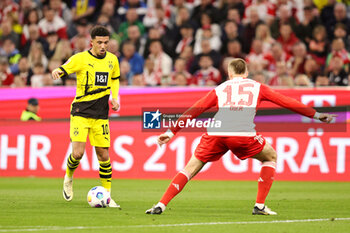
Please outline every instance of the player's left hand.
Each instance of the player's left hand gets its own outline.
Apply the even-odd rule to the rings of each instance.
[[[112,108],[115,112],[116,111],[119,109],[119,105],[117,101],[117,99],[113,98],[112,98],[111,102],[112,106]]]
[[[319,117],[319,120],[326,123],[330,123],[333,119],[334,118],[338,116],[335,114],[321,113]]]

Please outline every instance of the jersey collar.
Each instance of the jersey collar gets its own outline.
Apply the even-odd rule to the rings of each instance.
[[[90,50],[88,50],[88,53],[92,56],[98,59],[102,59],[106,57],[107,51],[106,52],[103,57],[98,57],[92,54]]]

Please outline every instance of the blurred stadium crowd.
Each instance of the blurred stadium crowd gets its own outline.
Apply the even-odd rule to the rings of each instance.
[[[119,57],[121,74],[121,85],[146,86],[204,86],[217,85],[227,78],[227,62],[232,58],[238,57],[246,59],[249,65],[250,77],[260,82],[273,86],[348,86],[350,57],[350,1],[322,0],[221,0],[217,1],[207,0],[120,0],[0,0],[0,86],[9,87],[67,85],[75,85],[76,81],[74,75],[53,82],[50,75],[51,71],[65,62],[71,55],[88,49],[90,45],[89,31],[94,24],[107,26],[112,34],[108,50]]]

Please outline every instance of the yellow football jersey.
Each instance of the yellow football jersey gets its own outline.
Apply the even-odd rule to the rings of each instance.
[[[107,52],[104,57],[96,57],[89,51],[83,51],[85,52],[78,53],[74,55],[64,64],[60,68],[66,76],[72,73],[76,73],[77,79],[77,84],[76,95],[71,107],[71,115],[99,119],[107,119],[108,117],[109,106],[108,102],[110,93],[112,79],[119,79],[120,73],[118,58],[114,54]]]

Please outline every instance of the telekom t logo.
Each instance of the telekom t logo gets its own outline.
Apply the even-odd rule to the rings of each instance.
[[[308,105],[313,102],[313,106],[316,107],[322,107],[326,105],[331,106],[335,106],[336,104],[336,96],[334,95],[302,95],[301,98],[301,102],[305,104],[306,105]],[[311,119],[303,116],[302,118],[302,122],[310,122],[313,120]],[[326,104],[327,103],[329,104]]]

